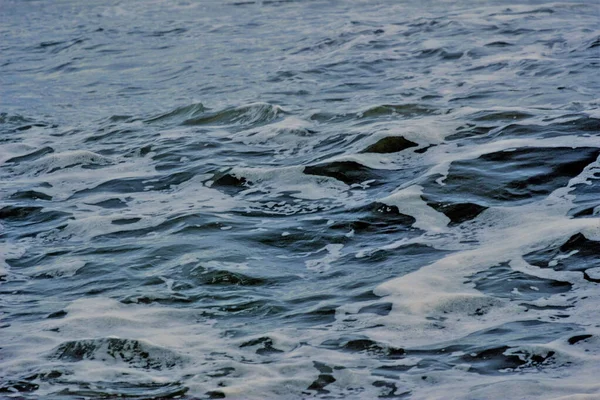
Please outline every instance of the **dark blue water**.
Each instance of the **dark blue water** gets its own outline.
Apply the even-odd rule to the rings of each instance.
[[[0,397],[26,399],[182,398],[279,399],[499,399],[600,398],[597,372],[600,368],[600,219],[600,7],[597,2],[530,3],[349,1],[55,1],[0,1]]]

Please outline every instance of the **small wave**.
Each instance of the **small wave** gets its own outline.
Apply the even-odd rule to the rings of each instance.
[[[18,163],[35,160],[40,158],[48,154],[54,153],[54,149],[48,146],[37,150],[31,153],[19,156],[14,157],[6,160],[6,163]]]
[[[499,48],[514,46],[514,44],[504,41],[495,41],[493,42],[488,43],[484,46],[491,47],[501,47]]]
[[[590,49],[596,49],[594,48],[600,47],[600,37],[596,37],[598,38],[593,39],[590,44],[589,44],[587,48]]]
[[[423,193],[443,197],[447,200],[459,197],[457,203],[469,202],[483,206],[530,202],[546,196],[556,189],[565,186],[570,179],[580,174],[586,166],[595,161],[598,157],[600,150],[592,147],[570,148],[565,147],[547,148],[538,148],[533,147],[487,153],[474,160],[454,161],[451,165],[443,187],[435,183],[436,177],[430,177]],[[518,170],[518,174],[512,173]]]
[[[283,351],[278,349],[274,346],[274,342],[272,338],[263,336],[263,337],[256,338],[245,342],[239,345],[240,348],[248,347],[252,347],[256,348],[255,353],[261,355],[266,355],[276,353],[283,353]]]
[[[64,361],[74,362],[86,360],[96,360],[104,362],[122,362],[136,368],[155,369],[173,368],[184,363],[184,357],[164,348],[153,345],[145,341],[139,340],[111,338],[103,338],[101,339],[95,339],[79,340],[66,342],[58,346],[49,357],[51,358]]]
[[[469,278],[469,282],[473,283],[476,289],[486,294],[492,295],[499,298],[509,298],[513,300],[522,301],[526,302],[549,297],[556,294],[569,292],[573,286],[569,282],[540,278],[526,274],[522,272],[513,270],[508,263],[503,263],[478,273]]]
[[[156,37],[161,37],[169,35],[178,36],[188,31],[188,29],[182,28],[172,28],[174,29],[164,30],[158,30],[153,32],[149,34],[149,36]]]
[[[517,7],[517,10],[515,10],[508,8],[503,12],[499,14],[492,14],[489,16],[502,15],[521,15],[542,14],[552,14],[555,12],[553,8],[547,7],[534,8],[528,10],[523,7]]]
[[[25,190],[23,191],[19,190],[12,194],[11,194],[9,198],[15,200],[43,200],[48,201],[52,200],[52,196],[49,195],[40,191],[32,190]]]
[[[27,171],[31,171],[36,174],[43,172],[48,173],[52,173],[59,170],[75,167],[90,168],[109,165],[114,162],[109,158],[93,152],[84,150],[75,150],[72,151],[50,154],[35,160],[29,163],[20,165],[23,167],[27,167]]]
[[[33,120],[24,116],[16,114],[13,115],[3,112],[1,113],[0,114],[0,124],[18,125],[32,122]]]
[[[366,110],[356,114],[361,118],[375,118],[383,116],[399,116],[409,118],[432,115],[440,112],[438,109],[415,103],[406,103],[408,104],[386,105],[380,105],[369,108]]]
[[[382,179],[385,176],[377,172],[377,170],[369,168],[355,161],[334,161],[331,162],[304,167],[303,173],[310,175],[324,176],[336,179],[349,185],[354,184],[358,184],[369,181],[370,185],[376,184],[378,180]]]
[[[252,104],[223,110],[185,119],[182,123],[184,125],[196,126],[203,125],[232,125],[255,126],[272,121],[286,113],[280,106],[263,103],[256,103]]]
[[[177,108],[167,113],[156,116],[149,119],[145,120],[146,123],[152,123],[173,120],[177,120],[184,121],[193,118],[195,118],[205,113],[206,109],[202,103],[194,103],[189,105]]]
[[[46,51],[52,54],[58,54],[70,48],[79,45],[89,40],[86,38],[76,38],[71,40],[63,41],[45,41],[40,43],[35,47],[31,50],[37,51],[41,50],[46,52]]]
[[[516,110],[483,110],[475,113],[470,116],[474,121],[489,122],[497,121],[501,121],[508,120],[506,121],[521,120],[531,118],[535,115],[527,112]]]
[[[367,153],[377,153],[381,154],[390,153],[394,153],[402,151],[408,148],[415,147],[419,144],[406,139],[402,136],[388,136],[381,139],[364,149],[362,152]]]
[[[326,38],[316,43],[316,44],[304,47],[292,53],[294,55],[296,55],[304,53],[326,51],[332,51],[332,49],[338,48],[347,43],[347,40],[339,39]]]
[[[233,272],[225,270],[214,270],[212,271],[205,271],[201,273],[195,273],[193,276],[194,281],[200,284],[205,285],[235,286],[257,286],[266,284],[268,281],[260,278],[256,278],[237,272]]]
[[[433,202],[431,197],[425,195],[421,197],[426,201],[428,206],[448,217],[450,221],[450,225],[455,225],[463,223],[463,222],[472,220],[488,208],[479,204],[466,202],[464,203],[454,203],[450,202],[446,199],[438,198]]]
[[[244,180],[257,185],[256,188],[263,188],[272,193],[295,192],[298,198],[313,199],[321,199],[329,197],[334,197],[347,190],[348,186],[328,176],[313,176],[304,174],[305,167],[299,166],[276,168],[245,168],[235,167],[230,172],[231,176],[243,184]]]
[[[576,233],[560,246],[555,246],[526,254],[523,256],[526,261],[532,265],[542,268],[551,268],[557,271],[578,271],[583,272],[584,279],[591,282],[599,282],[596,277],[595,270],[600,267],[600,262],[597,257],[600,251],[600,242],[589,240],[586,236],[581,233]]]
[[[455,52],[447,50],[443,48],[435,48],[433,49],[429,49],[421,50],[417,58],[439,57],[441,60],[452,61],[460,59],[464,53],[460,51]]]
[[[356,352],[364,352],[374,356],[384,358],[389,360],[400,359],[406,355],[406,351],[402,348],[395,347],[390,345],[376,342],[366,337],[342,337],[334,340],[328,340],[322,343],[321,346],[327,348],[336,348],[344,351],[353,353]]]
[[[442,113],[442,110],[435,107],[417,103],[408,103],[404,104],[386,104],[373,106],[362,111],[354,112],[338,113],[338,114],[325,111],[316,112],[310,116],[310,120],[322,123],[339,123],[352,120],[371,119],[377,119],[383,117],[392,117],[415,118],[429,116]]]

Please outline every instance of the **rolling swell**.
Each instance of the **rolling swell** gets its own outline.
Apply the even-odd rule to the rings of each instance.
[[[388,1],[331,3],[299,1],[228,2],[165,2],[29,4],[10,0],[3,4],[0,123],[0,296],[2,304],[0,398],[203,398],[504,399],[509,392],[528,399],[596,395],[600,331],[596,325],[600,282],[598,213],[600,136],[597,69],[597,7],[591,4],[484,4],[473,2],[423,6]]]

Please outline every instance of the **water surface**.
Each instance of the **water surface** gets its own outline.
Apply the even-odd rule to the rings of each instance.
[[[572,395],[600,397],[600,314],[600,222],[600,99],[600,6],[595,2],[485,2],[305,1],[26,1],[4,0],[0,6],[0,338],[0,397],[27,399],[135,398],[328,399],[505,399],[544,399]]]

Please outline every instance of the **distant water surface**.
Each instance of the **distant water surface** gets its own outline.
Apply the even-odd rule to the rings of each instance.
[[[0,397],[24,399],[212,399],[503,399],[600,398],[600,162],[600,6],[598,2],[459,2],[335,1],[2,1],[0,10]]]

